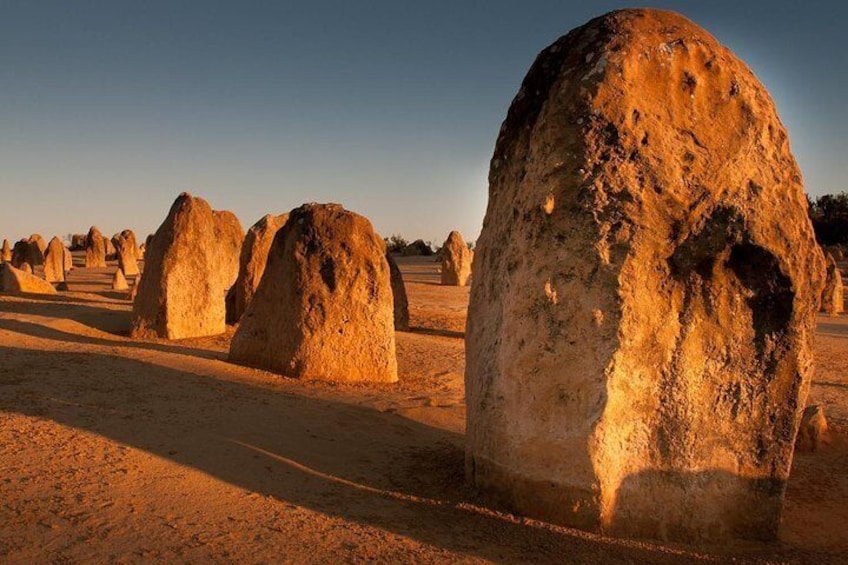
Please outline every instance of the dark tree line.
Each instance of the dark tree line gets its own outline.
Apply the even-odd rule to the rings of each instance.
[[[818,243],[822,245],[848,245],[848,193],[842,191],[841,193],[824,195],[813,199],[807,196],[809,207],[809,214],[812,221]]]

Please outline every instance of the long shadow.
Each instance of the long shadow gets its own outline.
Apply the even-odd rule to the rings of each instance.
[[[170,344],[166,345],[153,342],[121,340],[110,340],[81,335],[60,330],[32,322],[13,319],[0,319],[0,329],[6,330],[34,337],[67,343],[75,343],[111,347],[123,347],[177,354],[209,359],[223,359],[226,355],[215,351]],[[0,311],[6,311],[1,306]]]
[[[109,304],[120,305],[130,305],[129,300],[124,300],[118,303],[114,300],[95,300],[83,298],[76,296],[72,296],[61,291],[59,294],[50,295],[46,294],[20,293],[15,295],[16,297],[43,302],[56,303],[61,303],[82,304],[86,305],[90,304],[97,305]],[[101,292],[88,292],[84,294],[96,295],[101,296]]]
[[[75,301],[65,301],[58,297],[46,297],[39,295],[37,302],[22,302],[4,301],[0,302],[0,312],[34,315],[55,318],[66,318],[107,333],[113,333],[118,335],[129,330],[131,315],[128,310],[116,310],[97,306]]]
[[[415,275],[411,275],[408,277],[404,274],[404,284],[415,284],[429,286],[433,286],[442,287],[450,289],[468,289],[470,286],[470,282],[463,287],[458,286],[454,285],[445,285],[440,282],[438,278],[434,280],[422,279],[416,278]]]
[[[100,302],[103,303],[116,303],[113,301],[119,300],[124,301],[124,304],[131,304],[129,301],[129,291],[99,291],[91,293],[111,300],[114,302]]]
[[[701,558],[697,554],[607,539],[579,532],[525,523],[479,508],[464,484],[460,435],[413,422],[395,414],[217,379],[109,355],[85,353],[48,353],[0,346],[0,410],[51,420],[110,439],[199,470],[234,485],[333,516],[382,529],[443,548],[497,562],[530,562],[677,563]]]
[[[823,322],[819,322],[817,325],[816,330],[818,334],[830,337],[848,339],[848,325],[844,324],[838,324]]]
[[[838,334],[823,332],[817,332],[817,335],[836,339],[848,339],[848,335],[842,334]]]
[[[409,332],[442,337],[465,339],[465,333],[463,332],[448,330],[418,326],[409,327]]]
[[[837,388],[848,389],[848,384],[817,381],[814,380],[812,384],[813,386],[817,386],[830,387]]]
[[[428,286],[446,286],[437,281],[426,280],[416,279],[414,277],[407,279],[405,276],[404,280],[405,284],[416,284]]]

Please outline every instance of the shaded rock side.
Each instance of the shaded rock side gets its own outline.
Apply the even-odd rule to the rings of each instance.
[[[70,249],[63,246],[63,260],[64,270],[66,274],[74,269],[73,261],[73,257]]]
[[[391,283],[384,242],[375,232],[367,219],[334,204],[307,204],[292,211],[287,222],[277,233],[271,247],[265,272],[232,340],[230,358],[233,362],[265,369],[293,377],[337,381],[395,382],[397,378]]]
[[[800,451],[813,452],[817,451],[830,441],[827,421],[823,405],[813,404],[806,407],[802,416],[798,434],[796,440],[796,449]]]
[[[131,302],[135,302],[140,284],[140,277],[135,280],[135,282],[131,287],[130,292],[128,297]]]
[[[221,234],[231,228],[218,223],[230,221],[225,215],[221,221],[205,200],[183,193],[174,202],[167,217],[148,245],[144,273],[137,285],[132,318],[132,333],[134,337],[175,339],[216,335],[225,332],[225,295],[232,282],[231,270],[233,249],[230,241],[222,242]]]
[[[105,253],[105,260],[117,260],[117,253],[114,245],[111,238],[103,236],[103,242]]]
[[[498,497],[520,513],[621,536],[696,540],[776,537],[798,424],[812,374],[815,310],[823,285],[824,263],[809,221],[801,176],[771,98],[748,68],[710,35],[678,14],[654,10],[622,10],[602,16],[560,38],[536,58],[502,125],[490,167],[488,209],[476,249],[466,336],[467,474],[473,485]]]
[[[10,262],[12,266],[18,269],[22,269],[25,264],[31,267],[43,264],[43,256],[41,251],[36,242],[29,239],[23,239],[15,243],[12,252],[12,257]]]
[[[420,239],[418,239],[405,246],[401,253],[405,256],[432,256],[434,253],[431,247],[427,243]]]
[[[32,234],[27,240],[30,244],[34,245],[33,255],[35,258],[36,263],[31,263],[32,266],[42,265],[47,248],[47,244],[43,237],[39,234]]]
[[[840,314],[844,311],[844,290],[842,277],[836,261],[829,252],[826,256],[826,280],[821,299],[821,310],[825,313],[832,316],[836,316]]]
[[[86,246],[87,236],[84,234],[72,234],[71,238],[70,247],[71,250],[74,251],[84,250]]]
[[[831,245],[824,249],[825,253],[830,253],[837,262],[845,260],[845,254],[841,246],[837,245]]]
[[[233,324],[241,318],[254,295],[264,273],[270,247],[277,232],[286,222],[289,214],[273,215],[268,214],[258,221],[249,229],[244,239],[240,252],[238,276],[231,290],[231,298],[227,312],[227,322]]]
[[[452,231],[444,243],[440,251],[441,263],[441,284],[452,286],[465,286],[470,278],[472,267],[471,263],[472,259],[471,252],[458,231]]]
[[[393,298],[394,326],[397,331],[409,331],[409,312],[408,299],[401,271],[391,254],[387,252],[386,257],[390,270],[391,287]]]
[[[214,211],[216,237],[220,253],[222,275],[225,279],[227,290],[236,282],[239,272],[239,264],[242,245],[245,238],[245,234],[240,222],[232,212],[226,211]]]

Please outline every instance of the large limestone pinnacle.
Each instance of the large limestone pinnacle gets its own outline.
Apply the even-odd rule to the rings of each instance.
[[[815,313],[825,265],[807,216],[801,175],[770,96],[748,68],[712,36],[680,15],[658,10],[624,10],[607,14],[567,34],[541,53],[529,71],[501,129],[490,170],[489,204],[475,256],[467,332],[467,472],[470,480],[524,514],[617,535],[686,540],[775,537],[792,457],[793,442],[811,378]]]
[[[151,240],[152,245],[145,257],[144,274],[136,285],[132,319],[132,335],[137,338],[149,339],[153,338],[178,339],[216,335],[225,332],[225,294],[236,277],[240,245],[243,235],[239,222],[231,212],[214,211],[204,199],[182,192],[172,205],[168,215]]]
[[[376,234],[369,220],[338,205],[309,203],[294,209],[272,240],[264,273],[233,337],[230,349],[230,360],[236,363],[268,370],[296,378],[342,382],[394,382],[398,381],[394,324],[394,304],[390,270],[383,240]]]

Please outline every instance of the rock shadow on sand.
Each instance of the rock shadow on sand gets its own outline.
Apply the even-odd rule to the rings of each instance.
[[[520,520],[477,506],[474,495],[463,485],[461,437],[387,412],[222,380],[110,355],[83,353],[59,353],[0,347],[1,410],[50,420],[112,440],[201,471],[233,485],[331,515],[396,533],[439,547],[498,562],[561,562],[565,555],[576,562],[632,563],[636,562],[679,563],[682,556],[698,560],[698,553],[674,551],[647,544],[607,539],[592,534]]]
[[[0,329],[42,339],[47,339],[58,342],[91,345],[106,347],[123,347],[183,355],[207,359],[225,359],[227,354],[205,349],[188,347],[178,345],[141,341],[131,341],[126,338],[122,340],[117,339],[113,340],[92,337],[64,331],[34,322],[8,318],[0,318]],[[4,311],[0,307],[0,312]],[[122,335],[116,333],[112,335]]]

